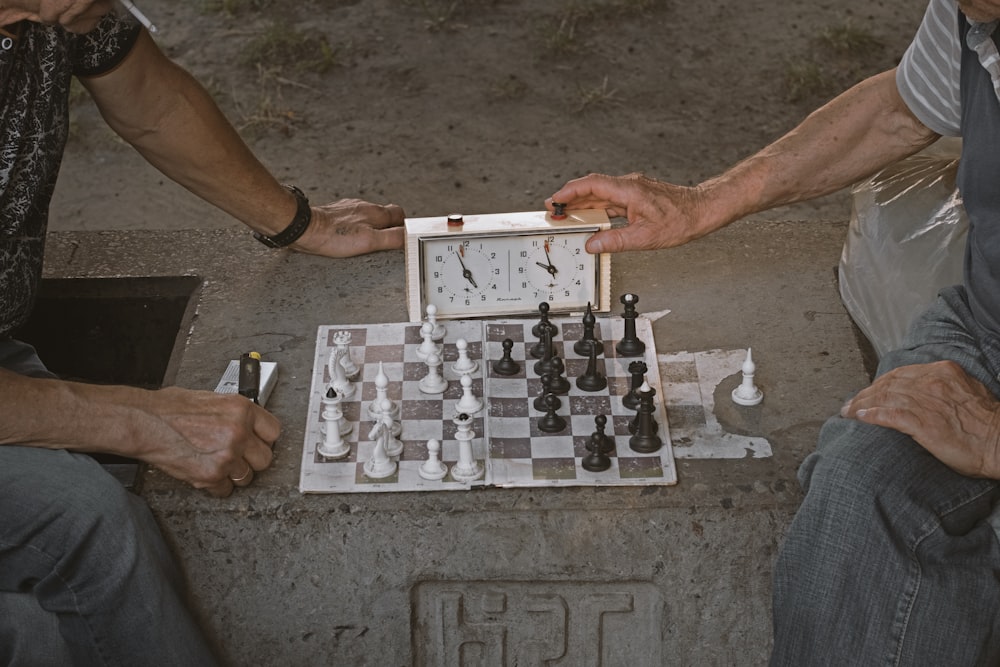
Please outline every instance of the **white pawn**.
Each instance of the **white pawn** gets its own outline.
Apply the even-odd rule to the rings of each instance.
[[[432,353],[426,360],[428,371],[427,375],[418,382],[418,389],[422,392],[428,394],[443,394],[448,387],[448,383],[441,374],[440,369],[442,363],[440,358],[436,353]]]
[[[426,308],[427,322],[431,324],[432,328],[432,337],[434,341],[443,340],[446,334],[446,328],[437,321],[437,307],[433,304],[429,304]]]
[[[356,379],[360,371],[350,355],[349,345],[352,337],[350,331],[337,331],[333,336],[334,345],[343,352],[340,362],[344,369],[348,379]]]
[[[422,337],[422,342],[415,352],[420,359],[425,360],[432,354],[441,355],[443,346],[435,343],[433,337],[433,326],[428,322],[424,322],[421,326],[420,333]]]
[[[455,438],[459,444],[459,454],[458,461],[453,466],[451,472],[452,478],[460,482],[471,482],[482,476],[483,468],[473,457],[471,442],[475,437],[472,431],[472,419],[466,414],[460,414],[453,421],[457,427]]]
[[[456,361],[452,366],[452,370],[457,374],[464,375],[474,373],[478,368],[478,362],[471,359],[468,354],[468,343],[464,338],[458,338],[455,343],[458,353],[458,357]]]
[[[355,388],[352,382],[348,379],[346,371],[340,361],[344,353],[342,349],[334,348],[331,352],[328,364],[328,371],[330,375],[330,386],[344,399],[354,396]]]
[[[455,407],[457,413],[464,413],[470,415],[478,413],[483,407],[483,401],[474,395],[472,388],[473,379],[469,374],[463,374],[460,379],[463,391],[462,396]]]
[[[427,480],[439,480],[444,478],[448,473],[448,467],[441,462],[440,457],[440,452],[441,446],[438,440],[432,439],[427,441],[428,459],[419,467],[418,472],[419,476]]]
[[[317,448],[317,452],[325,458],[338,459],[347,456],[350,452],[350,446],[343,438],[345,424],[347,433],[351,432],[352,428],[351,423],[343,421],[343,413],[340,407],[341,397],[331,390],[328,394],[321,399],[322,409],[322,414],[325,424],[324,431],[325,435],[324,440]]]
[[[763,395],[761,391],[754,383],[755,365],[752,359],[752,350],[748,348],[747,355],[742,367],[742,383],[732,391],[732,400],[736,403],[743,406],[754,406],[762,402]]]

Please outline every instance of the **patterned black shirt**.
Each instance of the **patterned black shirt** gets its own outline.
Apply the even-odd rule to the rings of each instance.
[[[0,338],[28,319],[41,274],[49,205],[61,162],[68,132],[68,96],[72,76],[95,76],[109,71],[119,64],[133,47],[141,29],[131,16],[112,13],[105,17],[95,29],[86,35],[71,34],[58,27],[24,21],[6,29],[15,39],[0,33]]]

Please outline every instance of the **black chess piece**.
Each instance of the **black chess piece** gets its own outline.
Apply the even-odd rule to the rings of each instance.
[[[541,337],[541,328],[546,325],[552,327],[554,336],[558,334],[558,328],[554,324],[550,322],[549,317],[550,306],[548,302],[539,302],[538,309],[540,316],[539,322],[532,327],[531,332],[535,337]]]
[[[594,337],[594,332],[596,324],[596,318],[593,314],[591,304],[588,302],[587,308],[583,317],[583,322],[584,332],[582,338],[577,341],[574,345],[574,352],[580,356],[586,356],[589,352],[589,342],[593,341],[597,347],[597,354],[601,356],[604,352],[603,343]]]
[[[565,419],[556,413],[557,408],[556,403],[559,398],[550,393],[545,395],[546,414],[538,420],[538,429],[547,433],[555,433],[563,431],[566,427],[567,423]]]
[[[495,374],[503,376],[512,376],[518,374],[522,368],[516,361],[512,359],[513,340],[509,338],[502,341],[503,353],[500,359],[494,361],[492,367]]]
[[[536,410],[543,412],[547,411],[546,400],[547,396],[551,394],[556,397],[556,409],[560,408],[562,404],[561,399],[550,390],[550,386],[552,375],[550,374],[546,374],[540,377],[542,385],[542,392],[534,399],[533,406]]]
[[[586,372],[576,379],[576,386],[583,391],[592,392],[603,391],[607,386],[607,378],[597,370],[597,361],[596,346],[591,343],[588,355],[588,362]]]
[[[588,451],[600,451],[603,453],[608,453],[614,449],[614,441],[605,432],[607,421],[607,417],[603,415],[595,415],[595,430],[592,434],[590,439],[585,445]]]
[[[543,327],[540,343],[542,354],[539,361],[535,363],[533,369],[536,374],[540,376],[551,372],[551,362],[556,353],[552,338],[553,334],[550,327]]]
[[[553,356],[550,362],[549,367],[550,371],[548,375],[550,379],[549,384],[549,391],[558,395],[564,395],[568,394],[571,388],[571,383],[562,375],[565,371],[565,366],[561,358],[557,356]]]
[[[621,296],[620,300],[624,307],[623,317],[624,321],[624,334],[622,339],[618,341],[615,348],[619,356],[626,357],[642,356],[645,351],[645,345],[638,337],[636,331],[636,319],[638,315],[636,308],[639,298],[634,294],[628,293]]]
[[[663,444],[652,416],[655,409],[653,399],[656,393],[654,389],[644,384],[639,391],[640,402],[636,422],[636,433],[629,439],[629,445],[632,450],[641,453],[653,453],[659,450]]]
[[[547,349],[551,349],[553,345],[552,341],[555,335],[552,324],[548,323],[543,323],[539,327],[538,341],[529,349],[528,353],[535,359],[540,359],[544,357]],[[546,331],[550,332],[547,340],[545,333]]]
[[[635,410],[639,404],[638,390],[645,380],[644,376],[648,369],[647,364],[643,361],[632,361],[628,366],[628,370],[631,375],[630,391],[623,397],[622,402],[624,406],[631,410]]]
[[[581,467],[590,472],[602,472],[610,468],[611,464],[611,458],[597,448],[581,459]]]

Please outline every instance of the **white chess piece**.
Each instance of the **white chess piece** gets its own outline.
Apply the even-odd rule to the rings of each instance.
[[[483,407],[483,401],[474,395],[472,388],[473,381],[471,375],[463,374],[460,379],[463,391],[462,396],[455,407],[457,413],[464,413],[471,415],[478,413]]]
[[[374,439],[375,444],[370,457],[363,466],[364,474],[373,479],[381,479],[393,475],[397,469],[397,463],[387,453],[385,447],[385,438],[384,433],[388,433],[385,422],[379,421],[369,433],[369,439]]]
[[[432,439],[427,441],[428,459],[418,468],[418,473],[421,478],[429,480],[439,480],[444,478],[448,473],[448,468],[440,459],[440,452],[441,446],[438,440]]]
[[[431,324],[432,328],[432,339],[436,341],[443,340],[446,334],[446,328],[437,321],[437,307],[433,304],[428,304],[426,310],[427,322]]]
[[[440,357],[443,349],[443,345],[435,343],[433,339],[433,326],[428,322],[424,322],[421,326],[420,333],[422,337],[422,342],[415,351],[418,358],[426,360],[430,354],[436,354]]]
[[[403,448],[403,443],[396,438],[401,431],[401,423],[397,431],[397,423],[393,420],[391,412],[392,404],[390,400],[386,398],[380,402],[380,412],[379,419],[385,426],[381,435],[384,439],[384,445],[386,453],[389,457],[397,458],[402,454]]]
[[[380,413],[380,403],[382,399],[388,398],[388,388],[389,380],[384,370],[383,362],[380,361],[374,382],[376,390],[376,398],[368,405],[368,413],[371,419],[377,419]],[[400,410],[399,406],[396,402],[389,398],[391,405],[391,415],[396,420],[399,416]]]
[[[442,363],[440,358],[437,353],[432,353],[427,357],[426,362],[428,369],[427,375],[418,382],[418,389],[422,392],[428,394],[443,394],[448,387],[448,383],[441,374],[440,369]]]
[[[474,373],[478,368],[478,362],[470,358],[468,354],[468,343],[464,338],[458,338],[455,343],[458,353],[458,358],[452,366],[452,370],[457,374],[464,375]]]
[[[344,353],[344,351],[335,347],[331,352],[328,364],[328,369],[330,376],[330,386],[344,399],[352,397],[355,391],[354,384],[348,379],[346,371],[340,361]]]
[[[457,427],[455,438],[459,444],[459,453],[458,462],[453,465],[451,472],[452,478],[460,482],[471,482],[482,476],[483,468],[473,457],[471,442],[475,436],[472,430],[472,421],[469,415],[462,413],[453,420]]]
[[[350,354],[349,346],[352,337],[350,331],[337,331],[333,336],[333,341],[336,348],[342,350],[343,354],[341,357],[340,362],[344,369],[348,379],[356,379],[359,373],[359,369],[353,360]]]
[[[350,452],[350,446],[342,436],[345,435],[343,427],[347,423],[347,433],[350,433],[353,427],[349,423],[344,422],[342,409],[340,407],[341,397],[331,390],[330,395],[325,396],[321,399],[322,411],[322,416],[324,420],[324,440],[317,448],[317,452],[325,458],[338,459],[347,456]]]
[[[741,384],[732,391],[732,400],[736,403],[743,406],[754,406],[760,404],[764,396],[761,391],[754,383],[755,365],[752,359],[752,351],[748,348],[747,355],[742,367],[742,379]]]

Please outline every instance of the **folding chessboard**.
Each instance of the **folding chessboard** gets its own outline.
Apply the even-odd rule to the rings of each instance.
[[[574,380],[585,372],[589,359],[575,353],[572,344],[583,336],[583,322],[567,318],[551,318],[559,331],[554,337],[555,351],[564,361],[571,388],[556,413],[566,418],[567,426],[561,433],[545,433],[536,426],[544,413],[533,408],[534,399],[541,393],[541,380],[533,368],[537,360],[528,352],[538,339],[530,332],[537,320],[448,320],[443,341],[443,374],[449,385],[443,395],[423,394],[418,387],[428,368],[415,352],[422,342],[419,323],[393,323],[320,327],[318,331],[299,486],[302,493],[319,493],[458,490],[481,486],[514,487],[631,485],[673,485],[677,478],[650,321],[639,316],[636,321],[637,336],[645,342],[646,382],[656,390],[654,417],[663,446],[649,455],[629,448],[629,425],[637,413],[621,404],[632,385],[628,365],[638,357],[620,358],[613,344],[625,334],[622,318],[598,318],[594,337],[604,341],[604,354],[598,357],[598,369],[609,379],[607,389],[595,393],[579,390]],[[470,357],[479,363],[473,375],[473,392],[484,400],[484,409],[473,415],[473,456],[485,468],[481,479],[466,483],[453,480],[450,474],[440,481],[425,480],[417,472],[427,458],[427,440],[436,438],[441,444],[441,460],[450,467],[458,458],[458,443],[455,439],[455,406],[463,394],[458,375],[451,367],[458,357],[456,340],[465,339]],[[338,460],[326,459],[316,451],[326,433],[320,401],[331,379],[327,368],[335,333],[344,331],[351,333],[350,356],[360,371],[353,397],[341,403],[342,412],[353,429],[345,437],[352,447],[349,456]],[[400,406],[401,440],[404,446],[395,475],[377,480],[367,478],[362,470],[376,443],[367,438],[373,423],[367,407],[376,396],[375,380],[380,367],[389,379],[386,395]],[[607,416],[606,434],[614,440],[609,470],[590,473],[580,465],[595,428],[595,415]],[[502,340],[509,338],[515,342],[511,355],[522,367],[518,374],[504,377],[492,371],[492,362],[502,357]]]

